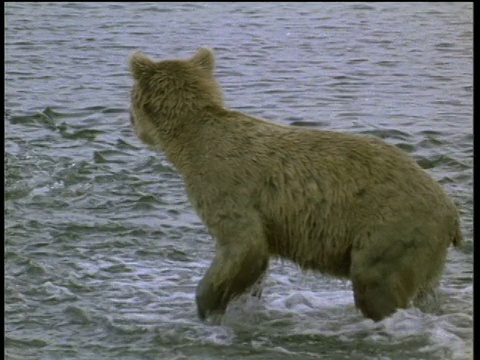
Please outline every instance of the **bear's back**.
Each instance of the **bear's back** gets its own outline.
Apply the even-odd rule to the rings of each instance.
[[[226,145],[220,150],[214,146],[222,155],[217,168],[214,161],[210,164],[212,172],[221,173],[220,182],[212,183],[213,187],[225,186],[229,195],[242,197],[238,201],[243,207],[246,202],[259,213],[264,222],[271,252],[293,260],[305,268],[312,268],[336,275],[349,275],[349,253],[356,238],[387,222],[393,227],[406,228],[424,227],[432,235],[424,241],[431,241],[433,246],[441,243],[448,244],[452,239],[451,228],[457,228],[458,214],[455,206],[437,182],[425,171],[418,166],[411,157],[400,149],[376,138],[352,134],[278,125],[234,112],[233,119],[223,118],[221,127],[231,130],[215,141],[211,137],[216,130],[209,128],[210,141]],[[312,241],[318,245],[313,249]]]

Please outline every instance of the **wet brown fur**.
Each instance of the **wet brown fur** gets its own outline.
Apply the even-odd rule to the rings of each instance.
[[[164,152],[184,178],[188,196],[193,206],[216,240],[216,256],[197,288],[197,305],[200,318],[217,313],[222,314],[232,298],[244,292],[264,274],[270,257],[288,258],[303,268],[352,280],[355,303],[365,316],[378,321],[400,308],[406,308],[417,293],[434,288],[441,274],[449,244],[459,245],[462,239],[457,208],[440,186],[403,151],[376,138],[344,133],[280,125],[225,108],[220,87],[213,74],[215,62],[213,50],[202,47],[192,58],[156,61],[136,52],[130,57],[130,69],[135,82],[132,92],[132,119],[138,137],[147,144]]]

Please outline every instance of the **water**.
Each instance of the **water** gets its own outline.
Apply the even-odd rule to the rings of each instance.
[[[5,355],[11,359],[472,359],[473,335],[473,180],[472,82],[473,64],[472,3],[298,3],[5,3]],[[200,45],[211,45],[217,52],[217,72],[230,107],[282,123],[376,135],[406,150],[439,181],[460,206],[466,247],[451,251],[437,296],[420,308],[412,307],[376,324],[355,311],[350,283],[301,271],[289,262],[274,262],[265,284],[263,300],[240,299],[232,305],[220,326],[201,323],[196,316],[194,289],[213,257],[214,244],[186,200],[180,179],[165,158],[146,149],[133,135],[128,116],[130,80],[126,57],[136,49],[158,58],[190,56]]]

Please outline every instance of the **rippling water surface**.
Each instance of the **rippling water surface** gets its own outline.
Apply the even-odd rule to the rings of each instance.
[[[8,359],[468,359],[472,356],[473,195],[472,68],[473,64],[472,3],[306,3],[162,3],[5,3],[5,352]],[[274,262],[265,284],[263,300],[240,299],[231,306],[220,327],[199,322],[194,303],[194,288],[214,255],[214,244],[185,198],[181,180],[164,156],[145,149],[131,131],[128,113],[130,80],[126,59],[136,48],[158,58],[190,56],[200,45],[211,45],[217,52],[217,72],[230,107],[282,123],[376,135],[406,150],[442,184],[460,206],[466,247],[451,251],[437,296],[419,308],[412,307],[376,324],[362,317],[354,308],[350,283],[302,271],[288,262]]]

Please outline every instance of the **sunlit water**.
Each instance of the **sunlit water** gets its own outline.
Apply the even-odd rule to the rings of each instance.
[[[5,3],[5,352],[8,359],[472,359],[473,195],[472,69],[473,65],[472,3],[337,3],[333,4],[159,3]],[[376,135],[406,150],[441,183],[459,205],[466,247],[450,251],[445,273],[436,297],[419,306],[403,310],[377,324],[363,317],[355,310],[350,283],[299,270],[289,262],[273,262],[260,300],[242,298],[231,305],[221,325],[202,324],[196,317],[194,289],[213,257],[214,243],[186,200],[181,180],[164,156],[147,150],[133,135],[128,116],[130,79],[126,59],[136,48],[158,58],[190,56],[201,45],[211,45],[217,52],[217,73],[230,107],[281,123]]]

